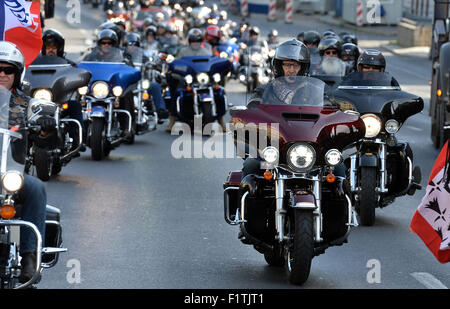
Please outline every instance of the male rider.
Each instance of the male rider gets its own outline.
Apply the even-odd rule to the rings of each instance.
[[[25,69],[23,53],[13,44],[5,41],[0,41],[0,86],[7,90],[11,91],[11,96],[9,104],[9,128],[16,125],[23,126],[27,118],[27,108],[31,97],[29,97],[19,90],[21,86],[23,78],[23,73]],[[45,223],[47,196],[44,185],[39,179],[25,174],[23,187],[18,193],[15,202],[22,205],[21,216],[24,221],[29,221],[36,225],[43,239],[45,239]],[[31,279],[36,268],[36,237],[30,228],[21,227],[20,243],[21,261],[21,273],[19,279],[20,283],[25,283]],[[41,126],[42,131],[49,131],[53,129],[56,124],[54,119],[50,117],[41,117],[37,121]]]

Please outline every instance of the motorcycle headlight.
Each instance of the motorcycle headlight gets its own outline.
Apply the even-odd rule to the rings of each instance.
[[[368,138],[376,137],[379,133],[381,129],[382,125],[382,123],[379,117],[373,114],[366,114],[360,117],[365,122],[366,132],[365,137]]]
[[[193,80],[192,74],[191,76],[190,74],[185,76],[185,80],[187,84],[192,84]]]
[[[271,146],[264,148],[264,150],[262,152],[262,157],[267,163],[272,164],[278,162],[279,157],[279,153],[278,149],[272,146]]]
[[[287,162],[289,166],[293,169],[297,171],[304,171],[308,170],[312,168],[315,162],[316,158],[316,153],[313,147],[308,144],[300,143],[302,144],[295,144],[290,147],[287,153]]]
[[[147,89],[150,88],[150,81],[146,79],[145,78],[142,82],[142,87],[143,89]]]
[[[213,76],[214,81],[217,83],[219,83],[221,79],[221,75],[219,73],[215,73]]]
[[[169,54],[166,59],[166,62],[169,63],[173,62],[175,59],[175,57],[173,55]]]
[[[98,82],[94,84],[92,88],[92,92],[94,96],[95,97],[99,99],[103,99],[107,97],[109,93],[109,89],[108,85],[104,82]]]
[[[272,58],[275,56],[275,52],[277,51],[273,50],[270,50],[269,53],[269,57]]]
[[[83,87],[82,87],[78,89],[78,93],[83,96],[87,94],[89,89],[87,88],[89,87],[85,86]]]
[[[3,188],[9,192],[15,192],[21,189],[23,185],[24,181],[23,175],[18,171],[6,171],[8,172],[4,173],[1,179]]]
[[[385,127],[386,132],[388,132],[390,134],[394,134],[398,131],[400,127],[398,122],[396,120],[392,119],[391,119],[386,122]]]
[[[250,58],[252,60],[250,61],[256,62],[260,62],[262,59],[262,55],[258,53],[254,53],[256,54],[252,54]]]
[[[197,79],[200,84],[207,84],[209,82],[209,78],[208,74],[204,73],[200,73],[197,75]]]
[[[340,151],[336,149],[331,149],[326,153],[325,158],[326,162],[330,165],[334,166],[338,164],[342,161],[342,155]]]
[[[46,101],[52,101],[52,94],[50,90],[46,89],[39,89],[35,91],[33,95],[33,98],[40,99]]]
[[[224,51],[220,52],[219,56],[221,57],[219,58],[228,58],[228,53]]]
[[[119,97],[123,94],[123,90],[121,86],[115,86],[112,90],[112,91],[114,95],[114,96]]]

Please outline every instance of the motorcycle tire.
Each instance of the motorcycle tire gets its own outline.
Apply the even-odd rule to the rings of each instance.
[[[61,172],[62,168],[62,164],[59,159],[54,159],[51,169],[51,175],[57,175]]]
[[[94,118],[92,121],[90,128],[91,130],[90,140],[91,154],[91,158],[96,161],[98,161],[102,159],[104,155],[105,151],[104,123],[104,119],[100,118]]]
[[[48,154],[46,149],[41,148],[39,147],[35,147],[34,150],[34,164],[36,169],[36,173],[38,178],[43,181],[47,181],[50,179],[51,171],[51,159]]]
[[[301,285],[308,279],[310,272],[313,256],[314,258],[314,240],[313,225],[314,223],[312,211],[308,211],[295,209],[293,215],[288,217],[288,231],[292,238],[292,240],[285,251],[285,268],[290,284]]]
[[[377,194],[375,190],[377,187],[377,169],[374,167],[362,167],[360,170],[360,174],[361,178],[360,185],[361,189],[359,197],[359,213],[360,221],[361,225],[366,226],[373,226],[375,222],[375,209],[377,205]]]

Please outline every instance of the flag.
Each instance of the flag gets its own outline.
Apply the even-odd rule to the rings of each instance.
[[[25,59],[25,66],[28,67],[40,53],[42,46],[42,36],[40,16],[40,1],[10,0],[0,0],[0,41],[8,41],[15,44],[21,51],[24,55]]]
[[[419,236],[424,243],[440,263],[445,263],[450,261],[450,187],[448,182],[446,182],[446,172],[444,173],[446,164],[448,144],[448,140],[440,153],[434,165],[426,188],[426,192],[421,203],[414,214],[410,224],[410,229]]]

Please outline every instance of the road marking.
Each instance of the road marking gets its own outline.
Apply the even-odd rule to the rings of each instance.
[[[410,274],[417,280],[424,285],[429,289],[448,289],[443,283],[430,274],[425,272],[415,272]]]

